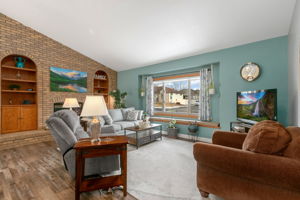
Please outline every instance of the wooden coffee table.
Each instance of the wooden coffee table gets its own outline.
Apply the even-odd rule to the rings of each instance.
[[[159,138],[162,140],[162,125],[160,124],[156,124],[152,123],[149,127],[145,128],[133,127],[129,127],[124,129],[124,136],[125,134],[128,138],[129,145],[130,144],[135,145],[138,150],[138,148],[139,146],[152,142]],[[132,134],[128,134],[127,136],[127,131],[131,131],[135,132]],[[155,128],[159,128],[159,130],[155,130]]]
[[[106,189],[111,187],[123,185],[123,191],[125,197],[127,194],[127,145],[128,141],[127,137],[123,136],[115,136],[111,137],[101,137],[102,142],[91,143],[90,139],[81,140],[74,145],[74,147],[76,150],[76,173],[75,196],[75,200],[80,200],[80,193],[100,189]],[[85,159],[104,156],[108,156],[109,155],[120,155],[121,171],[121,175],[115,175],[106,177],[92,178],[88,178],[84,177]]]

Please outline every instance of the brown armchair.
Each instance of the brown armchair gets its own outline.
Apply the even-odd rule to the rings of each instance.
[[[215,132],[212,139],[213,144],[199,143],[194,144],[194,156],[197,162],[197,185],[202,197],[208,197],[209,192],[225,199],[236,200],[281,200],[285,199],[292,200],[300,200],[300,128],[296,127],[288,127],[287,129],[291,134],[292,140],[282,156],[263,154],[242,150],[242,144],[247,134],[219,131]]]

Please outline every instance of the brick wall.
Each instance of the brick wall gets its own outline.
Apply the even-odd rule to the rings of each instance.
[[[37,71],[38,79],[37,77],[38,95],[38,124],[39,128],[43,128],[45,125],[45,120],[53,113],[53,102],[62,102],[67,97],[76,97],[79,101],[83,101],[86,95],[92,94],[93,90],[93,78],[96,71],[101,70],[105,71],[108,75],[110,81],[109,86],[110,90],[115,89],[116,85],[117,72],[83,55],[38,32],[0,13],[0,61],[5,57],[12,54],[17,54],[26,56],[33,60],[37,66]],[[88,93],[83,93],[55,92],[50,92],[50,75],[49,66],[53,66],[81,71],[88,73]]]

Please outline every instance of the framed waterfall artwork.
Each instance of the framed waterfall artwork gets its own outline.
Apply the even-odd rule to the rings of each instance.
[[[50,91],[61,92],[70,92],[83,93],[87,92],[87,72],[83,72],[69,69],[65,69],[52,66],[50,68]]]

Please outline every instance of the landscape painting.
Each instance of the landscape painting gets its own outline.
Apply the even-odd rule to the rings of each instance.
[[[50,67],[50,85],[51,91],[66,92],[72,92],[83,93],[87,92],[87,72],[82,72],[74,70],[66,69],[55,67]]]

